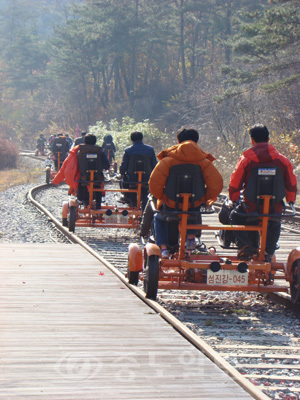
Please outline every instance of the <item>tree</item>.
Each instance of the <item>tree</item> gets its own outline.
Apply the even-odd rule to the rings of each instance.
[[[1,39],[2,56],[7,65],[7,74],[10,81],[6,83],[18,91],[30,91],[33,95],[33,91],[37,89],[42,81],[48,60],[43,41],[41,39],[38,31],[36,10],[31,2],[20,0],[12,0],[2,14],[1,23]]]
[[[283,128],[288,124],[291,130],[296,129],[300,122],[297,103],[299,102],[299,83],[300,71],[299,61],[300,21],[300,7],[299,2],[293,1],[274,0],[269,7],[259,11],[242,15],[240,34],[233,37],[233,47],[237,62],[240,67],[247,71],[247,75],[237,70],[229,72],[229,77],[237,77],[239,86],[251,81],[253,87],[261,88],[265,99],[261,111],[266,119],[271,120],[268,116],[274,114],[274,104],[276,108],[276,123]],[[282,114],[293,115],[294,121],[292,125]]]
[[[170,68],[165,58],[159,59],[158,53],[162,56],[166,41],[171,36],[161,37],[167,31],[160,26],[162,20],[154,22],[153,11],[159,12],[162,19],[166,20],[169,7],[166,0],[158,4],[156,0],[152,0],[144,4],[141,9],[139,0],[113,1],[101,0],[96,2],[92,1],[80,6],[73,8],[73,17],[68,19],[66,25],[55,28],[55,33],[52,43],[53,47],[50,70],[52,77],[56,76],[73,98],[77,96],[84,100],[84,107],[80,107],[85,115],[86,121],[92,122],[115,107],[118,102],[123,109],[134,114],[135,99],[139,99],[146,94],[155,95],[155,91],[159,91],[161,84],[161,70]],[[162,76],[166,77],[167,71]]]

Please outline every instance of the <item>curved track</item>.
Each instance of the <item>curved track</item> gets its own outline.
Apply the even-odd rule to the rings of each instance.
[[[78,243],[102,262],[120,278],[130,289],[178,330],[183,335],[244,387],[256,399],[276,398],[291,399],[300,399],[300,319],[283,306],[274,304],[267,296],[248,293],[230,293],[229,298],[226,293],[212,292],[196,292],[190,293],[174,291],[159,291],[158,302],[146,299],[141,288],[129,285],[125,276],[127,268],[128,244],[132,242],[139,242],[138,232],[120,230],[85,228],[77,229],[74,235],[60,224],[60,206],[65,199],[67,190],[64,185],[57,188],[47,184],[32,189],[28,195],[30,201],[51,219],[55,225],[71,242]],[[298,230],[287,226],[281,235],[286,236],[288,241],[299,239]],[[51,201],[43,196],[44,191],[51,191]]]

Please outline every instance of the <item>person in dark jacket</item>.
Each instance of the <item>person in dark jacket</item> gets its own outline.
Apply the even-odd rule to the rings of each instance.
[[[87,131],[86,133],[85,131],[81,133],[81,137],[76,138],[73,144],[73,147],[77,146],[77,145],[85,143],[84,142],[84,138],[87,133]]]
[[[108,159],[111,165],[115,159],[115,155],[116,149],[115,145],[113,141],[112,135],[108,134],[104,136],[104,139],[102,144],[102,148]]]
[[[109,169],[109,162],[106,156],[100,147],[96,145],[96,136],[92,134],[88,134],[84,136],[84,144],[78,145],[72,148],[69,155],[64,162],[59,172],[57,173],[52,182],[55,185],[61,182],[65,179],[66,183],[70,186],[69,193],[75,195],[77,191],[77,198],[79,202],[84,204],[84,206],[87,206],[89,202],[89,194],[86,183],[80,183],[80,172],[77,159],[78,155],[82,148],[82,146],[89,146],[91,149],[91,151],[96,150],[100,153],[102,165],[105,170]],[[95,192],[96,208],[100,209],[101,207],[102,192]],[[102,181],[101,183],[94,184],[95,188],[102,184]]]
[[[47,141],[43,134],[40,134],[39,138],[37,140],[36,151],[36,155],[44,155],[45,153],[45,148]]]
[[[143,135],[141,132],[135,131],[130,136],[132,142],[131,146],[126,148],[123,157],[120,167],[120,173],[122,177],[122,181],[121,188],[128,188],[127,182],[137,182],[137,174],[132,175],[128,170],[130,157],[133,155],[144,155],[149,157],[150,161],[151,171],[153,170],[157,163],[156,155],[152,146],[143,143]],[[134,203],[136,201],[136,197],[135,193],[127,193],[122,200],[129,203]],[[143,186],[142,191],[142,203],[143,209],[147,202],[148,188]],[[145,176],[146,182],[148,182],[149,176]]]
[[[56,171],[57,170],[59,170],[62,165],[63,162],[66,158],[68,154],[70,149],[69,144],[66,139],[66,136],[61,133],[54,137],[54,138],[51,143],[50,148],[54,158],[54,163]]]
[[[82,148],[86,146],[90,146],[89,149],[99,152],[102,164],[104,170],[108,170],[110,166],[109,162],[106,156],[101,147],[96,145],[96,141],[97,139],[95,135],[91,134],[86,134],[84,137],[84,145],[79,145],[79,149],[77,153],[77,158]],[[89,194],[86,183],[81,183],[79,178],[78,188],[77,193],[77,198],[80,202],[82,201],[84,206],[87,206],[89,203]],[[94,197],[96,201],[96,209],[101,209],[102,192],[96,191],[94,193]],[[99,183],[94,183],[94,187],[98,189],[104,187],[104,183],[103,182]],[[100,179],[104,179],[102,172]],[[98,179],[95,175],[95,179],[98,180]]]
[[[242,189],[243,201],[236,208],[237,213],[253,213],[257,206],[244,196],[244,189],[250,175],[251,169],[258,166],[276,166],[281,168],[286,192],[286,201],[294,203],[296,198],[297,188],[297,180],[291,162],[283,155],[276,150],[269,142],[269,132],[266,126],[259,124],[253,126],[248,130],[251,138],[252,147],[245,151],[238,161],[234,171],[231,176],[229,187],[229,199],[234,203],[239,202],[241,191]],[[236,241],[238,248],[238,258],[242,260],[249,260],[257,253],[258,245],[258,233],[247,231],[235,231]],[[265,260],[270,262],[276,249],[280,234],[281,224],[280,218],[276,219],[270,219],[268,225]],[[240,225],[247,224],[244,218],[240,216],[233,210],[230,215],[230,223],[234,225]],[[281,201],[274,204],[274,212],[280,214],[283,212],[283,205]],[[248,223],[253,225],[253,221]]]
[[[73,146],[73,141],[69,135],[70,134],[65,134],[67,143],[68,143],[69,147],[70,150]]]

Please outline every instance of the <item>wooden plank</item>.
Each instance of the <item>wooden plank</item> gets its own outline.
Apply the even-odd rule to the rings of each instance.
[[[213,363],[186,341],[156,313],[140,300],[112,273],[78,245],[64,244],[5,244],[0,244],[0,399],[6,399],[141,399],[206,399],[210,398],[227,399],[251,399],[249,395]]]

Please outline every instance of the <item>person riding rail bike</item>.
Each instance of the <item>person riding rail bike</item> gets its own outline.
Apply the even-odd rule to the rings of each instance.
[[[145,173],[143,175],[143,183],[141,196],[142,208],[144,209],[146,205],[147,201],[148,189],[148,181],[151,173],[157,162],[156,156],[153,147],[149,145],[143,144],[143,136],[142,132],[135,131],[131,133],[130,138],[132,142],[132,145],[126,148],[123,157],[120,167],[120,173],[122,177],[121,184],[120,182],[121,189],[127,189],[133,184],[137,181],[137,175],[135,170],[134,170],[132,161],[139,158],[144,165],[145,169]],[[121,199],[122,201],[135,206],[137,197],[135,193],[124,193],[124,197]]]
[[[215,158],[210,154],[204,152],[198,145],[199,135],[196,129],[182,127],[177,133],[177,138],[178,144],[164,150],[158,154],[159,162],[151,174],[149,181],[149,191],[157,200],[157,209],[163,211],[175,210],[176,203],[165,194],[166,184],[171,168],[177,165],[182,165],[191,164],[200,166],[202,173],[205,186],[205,195],[193,205],[193,211],[197,211],[204,202],[208,207],[216,200],[223,187],[223,180],[221,175],[213,164]],[[169,253],[168,249],[169,237],[168,223],[163,213],[156,213],[154,217],[154,228],[156,244],[161,248],[161,252],[162,258],[169,258]],[[186,250],[192,250],[196,248],[195,231],[188,231],[186,246]],[[172,231],[176,233],[178,242],[178,221],[175,221]],[[194,222],[200,223],[201,215],[199,213],[198,220]]]
[[[86,146],[89,152],[96,152],[100,154],[101,160],[102,165],[105,170],[109,169],[109,162],[101,147],[96,145],[96,136],[92,134],[86,134],[84,137],[84,144],[80,144],[72,148],[69,155],[64,162],[59,172],[57,173],[52,182],[55,185],[61,182],[65,179],[66,183],[70,186],[68,193],[69,194],[77,195],[77,200],[85,206],[87,206],[89,202],[89,195],[87,186],[86,182],[81,182],[81,178],[80,173],[78,162],[78,156],[80,152],[84,152]],[[96,202],[96,208],[100,210],[101,204],[101,199],[102,195],[101,191],[97,191],[94,193]],[[101,183],[95,184],[95,188],[100,187],[103,183],[102,181]]]
[[[293,167],[290,161],[283,155],[276,150],[269,142],[269,132],[266,126],[261,124],[256,124],[249,129],[249,134],[251,139],[252,147],[245,151],[238,161],[234,171],[231,176],[229,187],[229,198],[235,206],[231,212],[229,218],[230,223],[234,225],[253,225],[258,223],[258,219],[254,220],[252,216],[248,222],[246,216],[256,211],[256,204],[247,197],[246,189],[253,169],[258,167],[276,173],[275,169],[278,168],[283,177],[282,182],[285,197],[288,203],[294,203],[296,198],[297,188],[297,179],[293,171]],[[267,231],[265,261],[270,262],[276,249],[280,235],[281,225],[281,221],[280,216],[283,210],[283,200],[275,202],[272,206],[272,213],[277,214],[279,218],[273,217],[269,219]],[[245,261],[250,259],[257,254],[259,243],[259,237],[258,232],[242,231],[234,231],[236,243],[238,247],[238,258]],[[250,192],[254,192],[255,188],[250,188]],[[259,212],[262,213],[262,206],[260,206]]]
[[[43,134],[40,134],[38,140],[37,138],[36,151],[35,155],[45,155],[45,149],[47,141]]]
[[[104,136],[104,139],[102,144],[102,148],[108,159],[111,165],[115,160],[115,155],[116,149],[115,145],[113,141],[112,135],[108,134]]]

